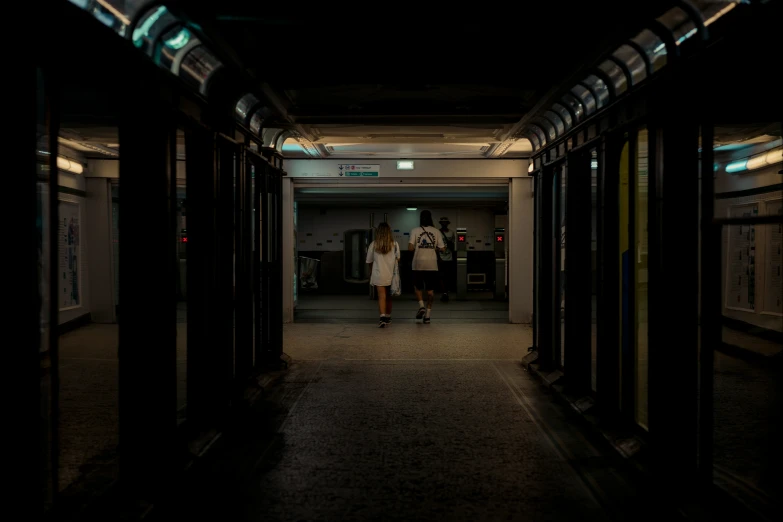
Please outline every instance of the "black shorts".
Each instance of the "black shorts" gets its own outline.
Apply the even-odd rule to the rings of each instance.
[[[413,271],[413,283],[416,289],[421,290],[435,291],[438,284],[438,271],[431,271]]]
[[[448,273],[451,269],[452,265],[454,265],[454,260],[445,261],[438,257],[438,269],[441,275],[448,275]]]

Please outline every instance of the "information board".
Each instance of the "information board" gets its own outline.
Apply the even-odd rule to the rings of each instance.
[[[80,205],[72,202],[59,201],[58,208],[59,215],[58,240],[59,304],[59,309],[63,310],[81,306],[80,277],[81,256],[80,239]]]
[[[783,315],[783,239],[783,223],[765,225],[765,254],[766,262],[764,307],[763,312]],[[766,202],[766,215],[774,215],[783,216],[783,199]]]
[[[354,177],[380,177],[380,164],[338,164],[338,176],[349,178]]]
[[[726,308],[751,311],[755,310],[755,260],[756,256],[755,241],[756,225],[728,225],[728,253],[726,291]],[[750,217],[758,215],[758,203],[730,207],[730,217]]]

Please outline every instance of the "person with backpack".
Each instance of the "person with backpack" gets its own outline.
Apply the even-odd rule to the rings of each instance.
[[[434,289],[439,285],[438,270],[438,252],[442,252],[445,248],[442,233],[434,227],[431,212],[425,209],[420,215],[420,226],[410,231],[409,250],[414,252],[412,264],[414,289],[419,303],[419,308],[416,315],[416,319],[423,319],[423,324],[429,324],[431,320],[431,311],[434,298]],[[423,290],[427,291],[427,298],[426,309],[423,299]]]
[[[453,285],[456,275],[456,267],[455,263],[456,259],[456,232],[448,227],[450,223],[448,217],[441,217],[439,221],[441,227],[440,231],[443,236],[445,247],[443,251],[439,253],[438,262],[438,266],[442,296],[441,301],[445,303],[449,301],[449,292]]]
[[[392,280],[394,276],[395,267],[400,257],[399,245],[394,239],[390,226],[384,222],[377,227],[374,241],[369,244],[366,261],[370,266],[371,277],[370,284],[376,288],[380,317],[378,327],[383,328],[391,325],[392,301]]]

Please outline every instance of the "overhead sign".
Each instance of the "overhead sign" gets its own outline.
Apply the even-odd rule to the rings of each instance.
[[[380,171],[380,164],[338,164],[338,175],[342,177],[379,177]]]

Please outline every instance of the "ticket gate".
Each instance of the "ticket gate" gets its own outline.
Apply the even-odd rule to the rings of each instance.
[[[494,299],[499,300],[505,300],[506,296],[506,250],[505,241],[506,237],[504,228],[496,228],[494,234],[495,277],[494,286]]]
[[[467,300],[467,287],[468,281],[467,268],[467,229],[459,226],[456,230],[456,259],[457,267],[456,296],[457,300]]]
[[[345,231],[343,243],[343,277],[344,281],[350,283],[365,284],[369,283],[370,277],[369,266],[365,261],[368,247],[373,238],[373,229],[355,229]]]

